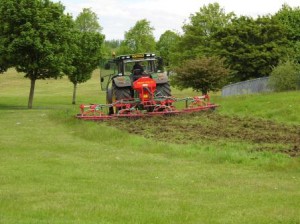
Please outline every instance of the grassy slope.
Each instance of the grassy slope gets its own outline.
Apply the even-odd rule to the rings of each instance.
[[[57,80],[38,81],[33,110],[26,110],[29,81],[11,71],[9,75],[0,76],[0,212],[0,223],[300,223],[300,216],[300,171],[299,158],[289,158],[285,155],[265,153],[249,153],[244,150],[248,144],[240,143],[201,145],[177,145],[157,142],[137,136],[124,133],[100,123],[77,121],[71,116],[78,112],[78,106],[71,106],[72,85],[65,79]],[[215,101],[221,104],[220,113],[257,116],[299,125],[299,92],[288,93],[224,98],[214,97]],[[78,95],[78,104],[85,102],[104,102],[104,94],[99,91],[97,72],[92,80],[79,86]],[[192,92],[174,92],[181,96],[188,95]],[[283,108],[288,104],[288,114]]]
[[[277,93],[267,94],[248,96],[237,96],[225,98],[217,97],[215,100],[222,106],[220,112],[224,114],[260,117],[262,118],[271,119],[279,122],[293,124],[300,124],[300,91],[296,92],[291,92]]]

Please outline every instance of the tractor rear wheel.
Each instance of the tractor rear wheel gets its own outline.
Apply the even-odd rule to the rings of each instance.
[[[171,96],[171,90],[170,85],[167,81],[167,83],[157,84],[156,89],[155,95],[159,97],[166,96],[168,97]]]
[[[112,87],[107,90],[107,103],[110,104],[111,104],[116,101],[126,99],[131,99],[131,88],[129,87],[117,87],[113,82]],[[120,109],[123,109],[120,107],[109,107],[109,115],[117,113]]]
[[[131,88],[129,87],[117,87],[114,83],[112,86],[113,95],[115,96],[115,100],[129,99],[133,98],[131,96]]]
[[[112,104],[113,102],[113,93],[112,88],[108,88],[106,94],[106,103],[108,104]],[[114,114],[114,110],[112,106],[110,107],[109,108],[108,114],[110,114],[108,115]]]

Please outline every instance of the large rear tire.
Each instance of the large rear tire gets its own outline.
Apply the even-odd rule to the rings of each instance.
[[[170,85],[167,81],[167,83],[157,84],[156,89],[155,96],[160,97],[164,97],[164,96],[168,97],[171,96],[171,90]]]
[[[106,94],[106,103],[108,104],[112,104],[113,102],[113,93],[112,88],[108,88]],[[112,106],[110,107],[109,108],[108,114],[110,115],[114,114],[114,109]]]
[[[114,83],[112,86],[113,95],[114,95],[116,100],[120,100],[129,99],[133,98],[131,96],[131,88],[129,87],[117,87]]]
[[[117,87],[113,82],[112,87],[107,90],[107,103],[110,104],[111,104],[117,100],[122,100],[129,99],[133,98],[131,96],[131,88],[129,87]],[[109,115],[117,113],[120,109],[123,109],[120,107],[109,107]]]

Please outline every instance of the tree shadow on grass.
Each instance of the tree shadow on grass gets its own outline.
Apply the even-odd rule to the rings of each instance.
[[[28,108],[27,106],[15,105],[0,104],[0,110],[27,110]]]
[[[1,111],[10,110],[51,110],[62,109],[66,109],[66,107],[60,106],[33,106],[33,108],[32,109],[28,109],[28,106],[22,105],[24,106],[18,105],[12,105],[0,104],[0,111],[3,110]]]
[[[28,107],[24,105],[17,105],[1,104],[0,102],[0,112],[3,111],[24,111],[61,111],[64,113],[65,113],[70,116],[75,116],[78,112],[79,114],[79,105],[78,107],[78,111],[76,107],[76,110],[68,105],[51,105],[37,106],[33,106],[33,108],[32,109],[28,109]]]

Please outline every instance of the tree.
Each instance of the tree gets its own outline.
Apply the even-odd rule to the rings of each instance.
[[[74,36],[73,57],[71,64],[73,68],[66,72],[69,79],[73,84],[73,91],[72,104],[76,104],[76,99],[77,85],[85,82],[91,78],[93,72],[97,67],[101,58],[101,45],[103,41],[104,36],[98,33],[84,32],[80,32],[76,31],[78,32],[74,32]]]
[[[102,30],[102,28],[99,23],[97,15],[89,8],[84,8],[83,10],[78,16],[75,21],[76,27],[76,28],[82,32],[95,32],[93,33],[99,32],[99,34]]]
[[[280,63],[278,66],[274,67],[271,73],[269,83],[270,87],[277,91],[297,90],[300,89],[300,66],[298,63],[291,61],[287,61],[283,63]]]
[[[171,60],[175,47],[178,42],[180,38],[178,34],[172,31],[168,30],[167,31],[163,33],[160,37],[159,41],[158,41],[156,46],[159,54],[163,59],[166,66],[168,70],[169,71]]]
[[[2,73],[6,71],[9,67],[11,67],[11,60],[8,54],[8,49],[6,49],[6,42],[9,40],[3,34],[3,28],[0,23],[0,26],[0,59],[0,73]]]
[[[232,21],[233,22],[216,33],[213,36],[215,47],[219,56],[226,58],[226,62],[234,72],[235,74],[232,81],[242,81],[260,77],[267,76],[271,73],[272,67],[276,66],[281,58],[288,53],[286,49],[288,48],[289,44],[286,29],[277,21],[268,16],[262,17],[255,19],[243,16]]]
[[[299,27],[300,21],[300,7],[297,7],[293,8],[289,6],[285,3],[280,10],[273,16],[273,19],[277,20],[282,24],[284,25],[286,29],[288,34],[287,36],[291,43],[290,46],[289,52],[291,52],[289,56],[289,58],[293,58],[297,60],[300,64],[300,25]]]
[[[36,79],[58,78],[62,75],[61,71],[68,66],[68,61],[67,54],[69,49],[70,29],[73,23],[71,17],[64,14],[64,7],[59,3],[54,3],[49,0],[6,0],[0,2],[0,36],[2,47],[1,57],[1,62],[10,61],[9,67],[15,66],[18,72],[24,72],[26,78],[29,78],[31,82],[28,104],[28,108],[32,108]]]
[[[229,69],[224,66],[224,60],[217,57],[201,57],[203,58],[189,59],[183,62],[181,66],[176,67],[175,70],[176,74],[172,78],[172,84],[182,89],[187,88],[193,88],[193,90],[202,92],[202,94],[207,94],[208,91],[215,91],[220,89],[226,82],[226,80],[230,73]]]
[[[194,14],[190,15],[190,22],[184,25],[183,28],[184,33],[180,42],[178,46],[178,51],[182,52],[181,60],[194,58],[198,56],[212,56],[212,36],[217,32],[231,23],[232,19],[235,18],[235,14],[231,12],[227,14],[224,9],[217,3],[212,4],[204,5],[199,11]]]
[[[0,73],[2,73],[6,71],[10,66],[11,68],[10,64],[10,60],[7,57],[6,52],[5,54],[6,50],[2,48],[4,48],[4,46],[5,45],[1,44],[1,38],[0,40]]]
[[[155,51],[156,45],[155,39],[153,35],[153,32],[154,28],[150,26],[150,22],[145,19],[136,22],[135,26],[130,29],[129,31],[125,32],[125,38],[121,45],[121,48],[119,53],[134,53],[151,52]]]
[[[73,83],[73,93],[72,104],[76,104],[76,99],[77,85],[85,82],[91,78],[92,72],[96,69],[99,64],[101,57],[102,44],[104,40],[104,35],[100,34],[98,29],[95,28],[100,26],[98,23],[97,18],[91,10],[87,9],[83,9],[83,12],[76,18],[75,23],[76,30],[74,30],[73,34],[73,38],[72,45],[73,51],[70,57],[72,58],[71,69],[67,70],[66,72],[70,81]],[[91,25],[91,27],[88,26]]]
[[[286,4],[283,4],[281,9],[273,16],[274,18],[279,20],[281,23],[285,25],[291,34],[291,39],[299,41],[300,39],[300,29],[299,25],[300,21],[300,7],[297,7],[293,8]]]

